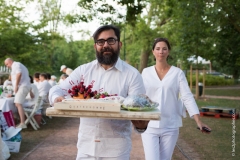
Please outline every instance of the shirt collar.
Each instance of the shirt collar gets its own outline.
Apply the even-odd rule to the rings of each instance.
[[[122,72],[123,70],[123,63],[121,59],[120,60],[120,56],[117,61],[113,66],[112,68],[116,68],[118,70]],[[101,65],[96,59],[95,64],[96,65],[99,67],[101,67]]]

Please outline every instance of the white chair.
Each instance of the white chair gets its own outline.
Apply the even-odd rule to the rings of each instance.
[[[43,102],[40,109],[41,109],[42,113],[42,115],[41,124],[44,125],[46,124],[46,119],[45,121],[44,116],[46,116],[46,109],[50,107],[51,107],[48,99],[48,95],[49,94],[45,95],[42,96]],[[50,117],[49,115],[48,118],[52,119],[51,115]]]
[[[27,117],[25,121],[25,123],[27,126],[30,121],[30,123],[35,130],[37,130],[37,128],[41,128],[40,127],[36,121],[34,117],[35,113],[39,110],[39,107],[40,109],[43,102],[42,103],[42,98],[43,97],[39,96],[33,107],[34,108],[27,108],[25,107],[23,108],[26,116]]]

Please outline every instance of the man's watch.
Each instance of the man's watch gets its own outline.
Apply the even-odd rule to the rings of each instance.
[[[141,133],[145,132],[147,128],[141,129],[140,129],[136,127],[135,126],[136,131],[140,133]]]

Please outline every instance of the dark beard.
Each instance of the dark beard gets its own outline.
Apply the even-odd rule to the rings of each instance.
[[[111,65],[115,64],[117,62],[119,55],[119,47],[118,50],[114,50],[110,48],[102,48],[104,49],[100,50],[100,52],[96,50],[96,55],[97,59],[100,64]],[[109,54],[102,54],[107,51],[108,52],[112,52]]]

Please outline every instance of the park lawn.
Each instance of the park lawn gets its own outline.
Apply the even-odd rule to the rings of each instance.
[[[196,127],[197,127],[195,121],[188,116],[187,118],[183,118],[183,127],[180,128],[180,133],[179,137],[185,140],[190,146],[194,148],[195,152],[196,152],[202,156],[200,157],[207,160],[211,159],[215,159],[226,160],[224,159],[238,160],[240,156],[240,135],[239,137],[240,129],[240,119],[233,120],[232,118],[223,118],[205,117],[201,117],[202,122],[207,124],[213,131],[209,134],[204,134],[199,131]],[[200,109],[203,106],[216,106],[229,108],[236,108],[238,114],[240,110],[240,100],[212,99],[201,99],[196,101]],[[236,131],[235,136],[235,156],[232,156],[232,139],[233,131]],[[235,123],[236,128],[234,129],[232,123]]]
[[[205,95],[210,95],[223,96],[227,96],[240,97],[240,89],[223,89],[219,88],[221,89],[215,88],[206,88],[205,91]],[[195,94],[195,88],[193,88],[192,91],[193,94]]]
[[[205,95],[212,95],[227,96],[240,97],[240,89],[216,89],[206,88],[205,91]]]

